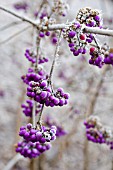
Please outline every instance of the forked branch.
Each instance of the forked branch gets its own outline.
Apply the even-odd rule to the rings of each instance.
[[[67,24],[55,24],[46,26],[42,26],[37,22],[36,22],[29,18],[22,16],[21,16],[18,14],[14,12],[13,11],[1,6],[0,5],[0,10],[2,10],[22,20],[23,21],[24,21],[32,25],[33,26],[37,27],[38,29],[45,30],[50,30],[48,31],[56,30],[60,30],[65,28],[69,25]],[[85,33],[90,33],[102,35],[109,36],[113,36],[113,30],[103,29],[101,29],[97,27],[93,28],[95,27],[89,27],[85,26],[83,30]]]

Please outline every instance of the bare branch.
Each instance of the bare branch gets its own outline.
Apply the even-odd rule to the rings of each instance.
[[[0,26],[0,31],[3,31],[10,28],[11,27],[15,25],[21,24],[23,22],[21,21],[17,21],[15,22],[16,21],[12,22],[1,27]]]
[[[95,27],[96,28],[90,27],[85,27],[83,31],[86,33],[92,33],[102,35],[109,36],[113,36],[113,30],[104,29],[100,29]]]
[[[22,20],[23,21],[27,22],[33,25],[33,26],[37,26],[37,24],[35,22],[28,18],[23,16],[21,16],[18,14],[4,7],[0,6],[0,9],[18,18]]]
[[[90,104],[88,106],[86,113],[86,117],[91,116],[89,115],[93,114],[94,108],[99,95],[100,90],[102,86],[104,79],[104,77],[109,67],[109,65],[108,65],[104,67],[102,71],[101,77],[99,78],[97,86],[95,88],[95,92],[93,94],[92,98],[90,100]]]
[[[51,79],[53,71],[55,64],[56,58],[59,51],[59,43],[60,45],[62,31],[60,31],[57,44],[55,51],[55,52],[52,64],[49,76],[49,82],[51,82]]]
[[[38,28],[39,29],[43,30],[47,30],[47,29],[51,31],[54,30],[58,30],[66,28],[66,26],[68,26],[68,24],[66,25],[67,24],[56,24],[40,27],[42,26],[38,25],[40,24],[26,17],[21,16],[18,14],[4,7],[0,6],[0,9],[6,12],[11,14],[16,17],[22,20],[23,21],[27,22],[32,25]],[[103,29],[101,29],[97,27],[93,28],[95,27],[87,27],[85,26],[83,30],[85,33],[90,33],[102,35],[109,36],[113,36],[113,30]]]
[[[28,26],[23,29],[10,36],[6,39],[4,41],[0,42],[0,45],[4,45],[2,44],[6,43],[17,36],[25,31],[31,27],[32,26]]]
[[[36,108],[36,102],[34,102],[34,104],[32,112],[32,120],[33,128],[35,128],[35,120]]]
[[[20,155],[21,154],[16,154],[16,156],[11,159],[8,163],[3,170],[10,170],[14,167],[13,166],[20,160],[25,158]]]
[[[41,111],[40,111],[38,119],[37,124],[41,130],[41,119],[44,107],[44,103],[42,106],[42,107]],[[36,127],[37,129],[37,126]]]

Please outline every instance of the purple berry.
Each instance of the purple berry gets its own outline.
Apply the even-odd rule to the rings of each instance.
[[[44,32],[40,32],[39,35],[42,39],[44,36]]]
[[[73,38],[76,34],[76,32],[74,31],[70,31],[68,35],[70,37],[68,38]]]

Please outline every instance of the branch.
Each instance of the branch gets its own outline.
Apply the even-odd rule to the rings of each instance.
[[[36,41],[36,62],[35,69],[36,73],[38,69],[38,65],[39,53],[41,40],[39,36],[39,34],[40,30],[39,29],[37,34]]]
[[[2,44],[6,43],[17,36],[30,28],[32,26],[28,26],[23,29],[10,36],[6,39],[0,42],[0,45],[4,45]]]
[[[105,66],[103,70],[100,78],[98,82],[96,88],[95,86],[96,91],[95,92],[90,100],[90,103],[88,109],[87,107],[86,117],[91,116],[89,115],[93,114],[94,108],[96,104],[99,94],[101,88],[104,81],[104,77],[109,67],[108,65],[106,66]],[[84,156],[84,161],[83,168],[84,170],[88,170],[89,159],[88,150],[88,145],[89,147],[88,143],[89,144],[87,139],[85,138],[84,144],[84,148],[83,152]]]
[[[92,33],[102,35],[109,36],[113,36],[113,30],[104,29],[100,29],[97,27],[98,28],[94,27],[96,28],[88,27],[86,27],[82,30],[86,33]]]
[[[41,121],[42,113],[44,108],[44,104],[43,104],[40,112],[39,115],[38,119],[37,124],[41,130],[42,124],[41,126]],[[37,129],[37,126],[36,127]]]
[[[18,14],[4,7],[0,6],[0,9],[8,13],[9,13],[14,16],[22,20],[23,21],[24,21],[38,28],[38,29],[45,30],[50,30],[50,31],[63,29],[67,27],[69,25],[67,24],[56,24],[45,26],[43,26],[43,27],[39,25],[40,24],[26,17],[21,16]],[[104,29],[100,29],[97,27],[93,28],[95,27],[89,27],[85,26],[83,30],[85,33],[90,33],[102,35],[109,36],[113,36],[113,30]]]
[[[0,31],[3,31],[10,28],[11,27],[15,25],[18,25],[22,23],[21,21],[17,21],[15,22],[16,21],[12,22],[8,24],[7,24],[4,26],[0,27]]]
[[[91,99],[90,98],[90,103],[87,109],[86,113],[86,117],[91,116],[89,115],[93,114],[94,108],[99,95],[100,90],[102,86],[104,79],[104,77],[109,67],[108,65],[103,68],[101,76],[99,80],[98,81],[97,85],[95,89],[96,89]]]
[[[109,36],[113,36],[113,30],[103,29],[101,29],[97,27],[89,27],[85,26],[83,30],[84,33],[90,33],[102,35]],[[48,26],[48,30],[51,30],[49,31],[54,30],[63,29],[67,27],[69,25],[67,24],[68,25],[64,24],[52,24],[54,25],[50,25]],[[44,27],[43,29],[45,29]]]
[[[32,26],[37,26],[37,24],[32,20],[26,17],[22,16],[21,16],[18,14],[4,7],[0,6],[0,10],[2,10],[20,19],[23,21],[28,22],[28,23],[34,25]]]
[[[55,64],[56,58],[59,51],[59,43],[60,45],[62,31],[60,31],[57,44],[55,51],[54,58],[53,59],[51,68],[49,76],[49,80],[51,83],[51,79],[53,71]]]
[[[25,158],[20,155],[21,154],[16,154],[16,156],[11,159],[8,163],[3,170],[10,170],[14,167],[13,166],[20,160]]]
[[[32,120],[33,128],[35,128],[35,122],[36,110],[36,103],[35,101],[33,106],[32,113]]]

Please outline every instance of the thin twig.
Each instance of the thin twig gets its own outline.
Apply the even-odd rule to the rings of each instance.
[[[39,36],[39,30],[38,33],[36,41],[36,61],[35,68],[35,72],[37,72],[38,68],[38,60],[39,54],[40,40],[41,40]],[[32,114],[32,119],[33,127],[36,128],[36,124],[35,126],[36,120],[35,118],[36,114],[36,110],[37,104],[35,100],[34,103]]]
[[[89,107],[87,109],[86,113],[86,117],[91,116],[89,115],[93,114],[95,105],[96,105],[96,102],[98,98],[100,90],[102,86],[104,79],[104,74],[105,76],[107,69],[108,71],[109,66],[105,66],[102,73],[97,85],[95,88],[96,89],[90,101]],[[85,137],[84,146],[84,150],[83,151],[84,155],[84,159],[83,170],[88,170],[88,165],[89,161],[88,154],[88,144],[89,144],[87,139]]]
[[[13,157],[8,163],[3,170],[12,170],[13,166],[20,160],[25,158],[19,154],[15,154],[17,155]]]
[[[55,51],[55,52],[52,64],[49,76],[48,84],[52,85],[51,84],[51,79],[53,71],[55,64],[56,59],[59,49],[59,44],[61,39],[61,35],[62,31],[60,31],[60,32],[57,44]],[[37,126],[38,124],[41,130],[41,121],[42,113],[44,108],[44,104],[43,103],[42,107],[41,111],[40,111],[37,123]]]
[[[36,159],[32,158],[30,161],[30,170],[34,170],[35,168],[35,164],[34,160]]]
[[[40,43],[41,40],[39,36],[39,30],[38,33],[36,41],[36,51],[37,55],[36,53],[36,59],[35,70],[37,73],[38,67],[38,61],[39,55]]]
[[[21,21],[16,21],[12,22],[1,27],[0,26],[0,31],[3,31],[10,28],[11,27],[15,25],[21,24],[23,22]]]
[[[109,66],[107,65],[106,67],[105,65],[102,71],[101,77],[99,79],[97,86],[95,88],[95,92],[94,92],[91,100],[90,101],[89,107],[87,109],[86,113],[86,117],[87,117],[91,114],[93,114],[94,109],[98,96],[102,85],[104,80],[104,74],[105,76],[107,69],[108,71]]]
[[[41,123],[41,119],[44,107],[44,104],[43,104],[40,112],[39,115],[37,123],[37,125],[39,125],[40,130],[42,126]],[[36,127],[37,129],[37,126]]]
[[[49,76],[49,82],[51,82],[51,78],[52,78],[53,71],[55,64],[56,58],[59,51],[59,42],[60,44],[62,31],[61,29],[59,36],[57,44],[55,51],[55,52],[52,64]]]
[[[35,122],[36,110],[36,102],[34,102],[32,113],[32,120],[33,128],[35,128]]]
[[[33,26],[37,26],[37,24],[32,20],[26,17],[22,16],[21,16],[18,14],[4,7],[0,6],[0,9],[18,18],[22,20],[23,21],[27,22],[33,25]]]
[[[43,6],[46,2],[47,1],[43,0],[38,10],[38,14],[37,17],[39,15],[43,7]]]
[[[98,48],[99,51],[100,47],[95,37],[96,36],[93,36],[94,40],[95,43],[97,48]]]
[[[40,40],[39,34],[40,30],[39,29],[37,33],[36,44],[36,58],[35,71],[36,73],[38,70],[38,62],[39,54],[40,44],[41,38]],[[34,103],[34,107],[32,108],[34,108],[32,113],[32,117],[33,127],[36,128],[38,127],[35,125],[36,119],[35,121],[36,111],[37,104],[35,100]]]
[[[2,45],[6,43],[17,36],[30,28],[32,26],[28,26],[23,29],[10,36],[6,39],[4,41],[0,42],[0,45]]]
[[[60,32],[57,44],[55,51],[55,52],[52,64],[49,76],[49,79],[48,84],[52,85],[51,84],[51,79],[53,71],[55,64],[56,59],[59,49],[59,45],[61,37],[62,30],[61,32],[60,30]],[[39,125],[41,129],[41,118],[44,107],[44,103],[42,106],[42,107],[41,111],[40,111],[37,123],[37,125]]]

